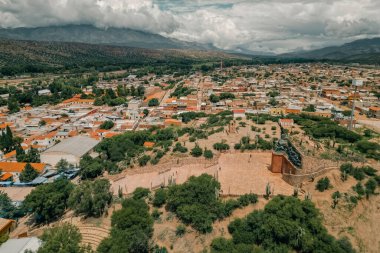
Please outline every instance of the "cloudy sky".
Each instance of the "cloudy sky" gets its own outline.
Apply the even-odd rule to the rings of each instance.
[[[151,32],[178,39],[203,43],[210,43],[219,48],[235,50],[241,48],[246,50],[272,52],[279,53],[303,49],[312,49],[330,45],[342,44],[356,39],[380,36],[380,0],[0,0],[0,26],[5,28],[18,27],[33,27],[68,24],[91,24],[101,28],[112,27],[122,27]]]

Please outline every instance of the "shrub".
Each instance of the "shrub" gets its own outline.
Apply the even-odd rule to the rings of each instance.
[[[374,167],[369,166],[365,166],[363,167],[362,168],[362,169],[365,174],[369,176],[375,176],[377,172],[378,171],[373,168]]]
[[[177,237],[182,237],[186,232],[186,228],[185,226],[181,224],[182,225],[178,225],[176,228],[176,232],[175,232]]]
[[[320,191],[321,192],[325,191],[326,190],[330,187],[330,180],[326,177],[325,177],[321,179],[317,182],[316,189]]]
[[[255,194],[247,194],[240,196],[237,201],[239,202],[240,206],[248,206],[249,204],[253,204],[257,203],[258,200],[258,196]]]
[[[148,163],[151,158],[149,155],[144,155],[138,159],[138,162],[140,166],[144,166]]]
[[[362,184],[360,182],[358,183],[354,186],[353,185],[353,190],[358,193],[359,196],[361,196],[365,194],[365,190]]]
[[[216,239],[211,243],[212,253],[241,252],[325,252],[352,252],[352,247],[348,241],[339,242],[329,234],[324,226],[319,212],[311,201],[307,200],[303,201],[293,197],[276,196],[261,210],[255,210],[244,218],[235,220],[229,224],[228,229],[232,236],[232,240],[228,240],[221,238]],[[263,248],[254,250],[258,244]],[[302,231],[302,236],[299,236],[299,231]]]
[[[224,143],[215,143],[214,145],[213,143],[213,148],[218,151],[222,151],[229,150],[230,148],[228,144]]]
[[[195,146],[191,151],[191,155],[194,157],[198,157],[202,156],[203,152],[201,148],[197,145],[195,145]]]
[[[152,212],[152,214],[151,214],[154,220],[158,220],[160,218],[161,214],[158,209],[154,209]]]
[[[135,189],[133,193],[133,199],[135,199],[136,200],[145,198],[149,195],[150,191],[150,190],[146,188],[139,187]]]
[[[213,154],[211,150],[206,149],[204,152],[204,157],[207,159],[212,159],[213,158]]]
[[[371,178],[366,182],[365,187],[366,189],[365,190],[367,197],[374,194],[377,186],[377,182],[373,179]]]
[[[167,197],[167,190],[160,188],[155,193],[153,201],[153,206],[158,207],[160,207],[166,203]]]

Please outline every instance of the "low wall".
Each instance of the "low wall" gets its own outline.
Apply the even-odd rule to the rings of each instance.
[[[326,168],[325,168],[315,172],[306,174],[297,174],[299,175],[291,174],[283,174],[282,176],[283,180],[290,184],[291,185],[295,186],[305,181],[308,181],[314,178],[324,174],[332,170],[337,169],[339,168],[337,167],[328,167]]]

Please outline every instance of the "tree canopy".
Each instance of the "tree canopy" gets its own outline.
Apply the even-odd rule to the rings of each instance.
[[[242,219],[237,219],[229,224],[228,229],[232,236],[232,240],[220,239],[215,239],[212,244],[212,253],[227,252],[226,249],[230,249],[230,252],[237,252],[236,248],[244,248],[251,249],[256,245],[261,247],[267,252],[327,252],[336,253],[355,252],[347,239],[341,239],[337,240],[329,234],[323,225],[321,215],[312,202],[308,200],[302,201],[294,197],[276,196],[265,206],[264,210],[255,210],[246,217]]]
[[[80,214],[87,216],[98,217],[102,215],[112,200],[112,194],[110,191],[110,182],[106,179],[98,179],[94,181],[84,181],[73,190],[70,194],[68,201],[68,206],[74,210],[77,215]]]
[[[53,221],[62,216],[66,209],[69,196],[74,187],[72,183],[66,179],[58,179],[52,183],[40,185],[33,189],[31,193],[27,195],[23,203],[23,207],[25,211],[32,214],[36,223],[49,223]]]
[[[21,172],[19,178],[21,182],[29,182],[33,181],[37,176],[38,178],[39,173],[34,169],[30,163],[27,163],[25,166],[24,170]]]
[[[102,241],[98,248],[98,253],[121,253],[125,252],[142,253],[148,253],[150,248],[149,245],[149,241],[153,234],[153,219],[149,213],[149,206],[141,199],[135,199],[131,198],[123,201],[122,205],[122,209],[114,212],[111,218],[111,225],[112,227],[110,236]]]
[[[63,225],[47,229],[46,229],[41,237],[42,243],[41,247],[38,249],[37,253],[53,253],[51,252],[58,253],[89,253],[93,251],[88,247],[84,247],[80,245],[80,243],[82,238],[80,233],[77,227],[68,223],[64,223]]]

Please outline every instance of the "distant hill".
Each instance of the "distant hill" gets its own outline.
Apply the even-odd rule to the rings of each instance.
[[[320,49],[309,51],[291,53],[280,55],[278,57],[285,58],[298,58],[314,60],[327,60],[343,62],[348,63],[348,62],[352,63],[373,64],[380,64],[380,38],[374,38],[372,39],[366,39],[358,40],[339,46],[328,47]]]
[[[165,64],[165,66],[183,66],[210,61],[219,61],[222,59],[250,59],[243,56],[234,55],[215,51],[202,51],[182,49],[149,49],[120,46],[101,45],[67,42],[52,42],[30,41],[0,39],[0,74],[7,75],[12,75],[26,72],[28,73],[51,72],[61,70],[97,68],[114,67],[118,67],[122,68],[160,64]]]
[[[92,44],[100,44],[143,48],[156,49],[185,49],[208,50],[217,50],[212,45],[188,42],[167,38],[160,35],[128,29],[120,28],[114,28],[102,29],[89,25],[68,25],[64,26],[53,26],[49,27],[27,28],[0,29],[0,38],[5,39],[20,40],[68,42],[74,42]]]

